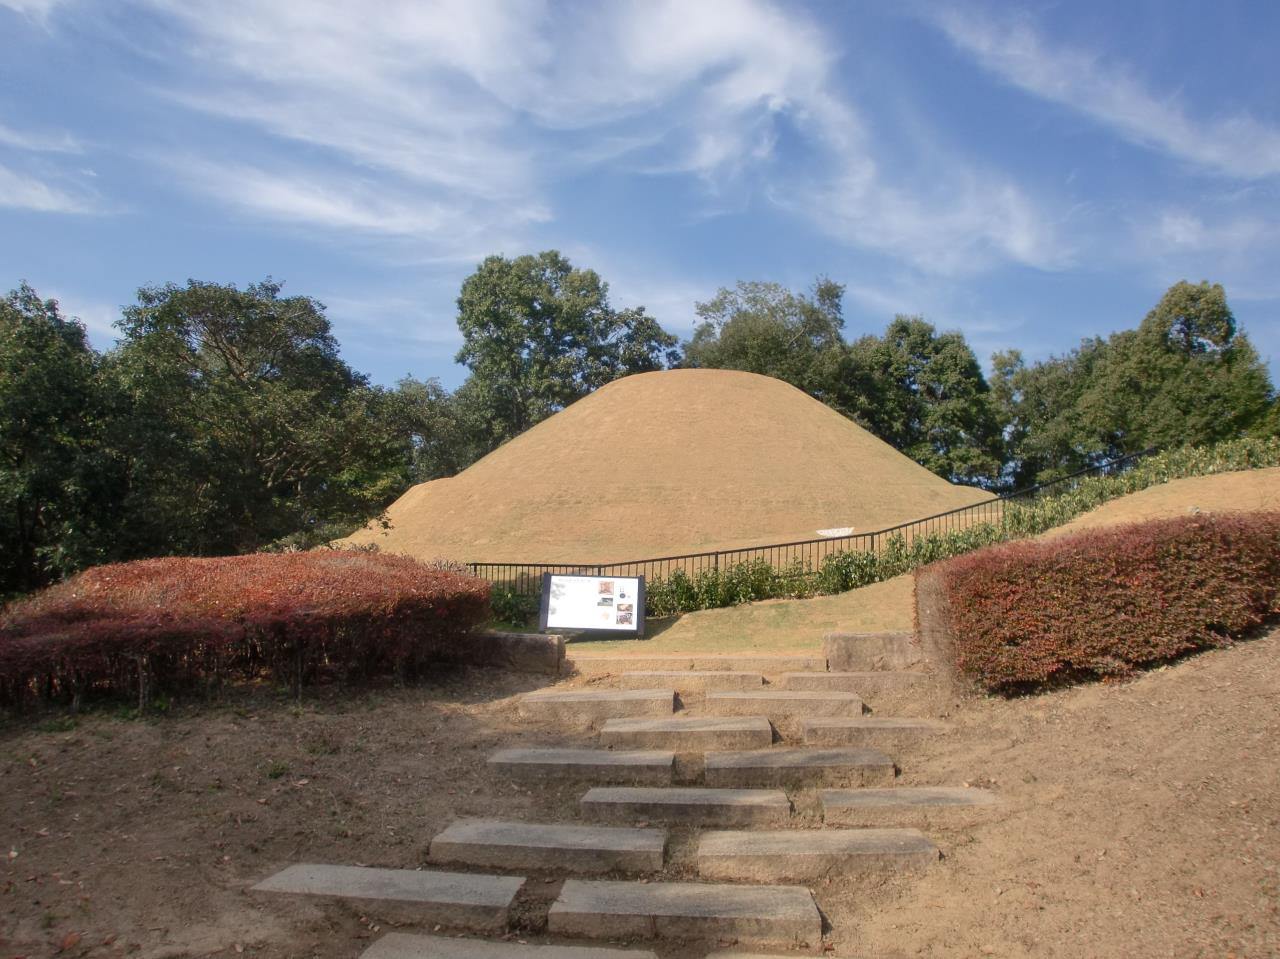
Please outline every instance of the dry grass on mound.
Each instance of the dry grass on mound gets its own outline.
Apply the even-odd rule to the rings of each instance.
[[[372,526],[349,539],[426,560],[444,557],[458,561],[608,563],[814,538],[820,529],[849,527],[864,533],[988,499],[983,491],[949,484],[835,411],[780,380],[749,373],[719,370],[678,370],[636,375],[613,382],[499,448],[457,476],[413,487],[388,509],[389,531]]]
[[[1042,534],[1041,539],[1050,539],[1090,529],[1149,520],[1173,518],[1197,511],[1204,513],[1231,512],[1259,512],[1280,510],[1280,467],[1178,479],[1134,493],[1106,503],[1065,525]]]

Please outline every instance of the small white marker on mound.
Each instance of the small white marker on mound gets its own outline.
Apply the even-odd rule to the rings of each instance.
[[[839,528],[824,529],[816,531],[819,536],[830,538],[835,538],[848,536],[854,533],[854,527],[841,527]]]

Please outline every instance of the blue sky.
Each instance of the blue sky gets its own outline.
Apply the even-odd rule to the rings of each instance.
[[[691,332],[695,303],[740,279],[772,280],[803,289],[820,273],[846,284],[846,335],[881,331],[895,313],[920,313],[943,329],[961,329],[985,363],[993,350],[1017,346],[1033,359],[1069,349],[1083,337],[1135,326],[1175,280],[1223,282],[1234,312],[1278,378],[1280,346],[1280,3],[786,3],[763,0],[611,0],[605,3],[384,0],[369,6],[338,0],[0,0],[0,286],[26,281],[85,321],[98,347],[112,343],[112,323],[140,285],[195,278],[243,285],[270,275],[325,303],[348,362],[387,385],[405,374],[461,382],[453,304],[461,281],[484,255],[556,248],[608,280],[615,306],[645,305],[673,333]]]

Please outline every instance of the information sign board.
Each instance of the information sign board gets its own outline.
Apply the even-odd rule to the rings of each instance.
[[[557,630],[618,635],[644,636],[644,577],[591,576],[547,573],[543,575],[540,621],[541,630]]]

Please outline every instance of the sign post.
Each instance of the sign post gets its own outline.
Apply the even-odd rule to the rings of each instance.
[[[567,631],[623,637],[643,637],[645,600],[644,578],[543,573],[539,628],[543,631]]]

